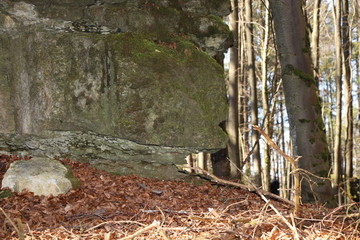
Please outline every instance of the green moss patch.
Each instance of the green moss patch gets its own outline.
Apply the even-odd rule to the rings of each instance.
[[[67,173],[65,175],[66,178],[69,179],[71,183],[73,188],[80,188],[81,186],[81,181],[73,175],[72,171],[70,167],[66,165],[64,165],[67,169]]]
[[[7,190],[1,190],[0,193],[0,199],[10,197],[14,195],[11,191]]]

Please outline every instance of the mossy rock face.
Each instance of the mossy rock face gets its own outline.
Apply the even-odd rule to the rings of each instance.
[[[163,165],[167,160],[172,164],[181,162],[186,153],[201,151],[215,151],[224,147],[228,138],[218,125],[226,118],[226,92],[222,67],[211,57],[226,50],[230,37],[228,29],[219,16],[225,13],[228,0],[209,4],[204,1],[150,0],[107,0],[95,2],[90,0],[74,1],[27,0],[23,1],[7,1],[0,6],[0,118],[3,123],[0,127],[0,150],[31,153],[42,155],[71,156],[82,158],[144,161],[154,163],[157,157]],[[59,132],[70,134],[90,133],[104,138],[99,145],[108,145],[106,137],[133,142],[131,148],[116,145],[105,151],[97,149],[97,140],[84,138],[74,143],[59,136]],[[44,140],[54,143],[51,148],[44,146]],[[6,137],[13,145],[1,138]],[[32,139],[30,148],[28,137]],[[59,149],[54,154],[51,149]],[[220,7],[217,11],[212,6]],[[148,147],[155,145],[160,148]],[[148,169],[155,169],[149,165]]]
[[[85,130],[126,139],[145,144],[212,149],[222,148],[227,138],[218,125],[226,116],[225,92],[222,69],[213,59],[195,48],[193,44],[181,38],[174,38],[172,47],[165,44],[158,44],[145,35],[126,33],[113,34],[104,36],[100,35],[57,33],[44,32],[25,35],[13,40],[9,47],[17,53],[10,61],[16,62],[15,71],[11,78],[14,96],[18,118],[17,125],[23,133],[40,134],[49,130]]]

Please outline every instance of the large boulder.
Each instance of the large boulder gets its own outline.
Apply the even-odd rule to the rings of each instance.
[[[30,160],[21,160],[13,162],[5,174],[2,183],[2,188],[9,188],[13,191],[20,192],[23,190],[27,190],[34,193],[36,195],[44,195],[46,196],[51,195],[55,196],[60,194],[64,194],[69,191],[72,187],[71,181],[67,177],[69,174],[67,168],[58,161],[46,158],[34,158]]]
[[[206,151],[213,152],[226,146],[227,137],[218,124],[226,118],[226,93],[222,68],[212,57],[223,53],[231,42],[231,36],[226,25],[222,22],[220,17],[229,13],[228,0],[198,1],[158,0],[106,0],[102,1],[84,0],[45,0],[0,1],[0,122],[0,150],[13,153],[57,157],[69,157],[94,163],[103,166],[106,161],[114,170],[113,161],[119,164],[117,173],[140,173],[145,176],[162,175],[151,173],[159,164],[165,168],[182,162],[185,155],[191,152]]]

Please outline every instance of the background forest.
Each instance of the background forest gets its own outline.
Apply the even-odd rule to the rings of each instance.
[[[279,58],[279,48],[274,36],[281,38],[275,30],[273,21],[281,21],[278,26],[286,25],[287,19],[273,19],[274,11],[278,17],[281,4],[289,8],[290,16],[295,13],[292,9],[295,1],[289,1],[288,5],[279,1],[271,1],[272,15],[268,0],[258,1],[242,1],[232,0],[233,11],[228,20],[235,39],[234,44],[225,60],[225,68],[228,72],[228,92],[229,112],[226,127],[230,139],[227,150],[228,158],[230,162],[227,173],[233,178],[239,178],[245,181],[249,175],[257,185],[270,191],[271,180],[280,181],[280,195],[286,198],[292,198],[291,188],[293,184],[291,164],[280,155],[262,139],[260,134],[252,126],[257,125],[289,156],[297,155],[303,142],[294,143],[294,132],[290,129],[288,113],[286,109],[283,80]],[[318,100],[324,125],[320,124],[326,134],[326,148],[330,150],[331,163],[327,171],[317,175],[331,180],[333,191],[337,191],[337,200],[340,204],[355,198],[359,191],[360,163],[359,158],[360,150],[358,142],[360,137],[359,112],[360,99],[359,10],[359,0],[341,0],[327,1],[315,0],[313,1],[301,1],[303,10],[305,37],[293,35],[296,31],[291,29],[284,34],[289,36],[288,42],[294,45],[299,41],[310,49],[301,50],[311,58],[312,73],[299,77],[310,80],[316,88],[315,96]],[[302,172],[302,182],[310,185],[308,191],[315,191],[316,181],[309,178],[318,165],[307,166],[311,173]],[[292,26],[294,30],[302,26]],[[294,91],[302,92],[301,87]],[[293,16],[289,21],[294,23]]]
[[[228,92],[230,110],[227,125],[230,141],[228,148],[229,157],[234,164],[230,164],[230,175],[233,177],[252,174],[257,185],[261,185],[269,191],[271,179],[280,180],[281,195],[289,198],[292,181],[289,174],[292,170],[291,165],[261,139],[259,133],[253,129],[251,125],[259,125],[285,153],[292,156],[294,145],[288,123],[289,119],[286,111],[278,51],[274,38],[273,18],[267,1],[232,1],[234,10],[228,21],[235,37],[234,47],[230,49],[230,56],[228,86]],[[359,1],[324,1],[303,1],[303,13],[305,17],[307,35],[310,48],[314,79],[320,96],[322,118],[325,124],[326,138],[331,155],[331,171],[322,177],[331,177],[334,189],[338,192],[338,202],[341,203],[353,194],[358,194],[355,189],[356,178],[360,175],[359,150],[359,103],[360,99],[359,38]],[[354,190],[350,192],[351,184]]]

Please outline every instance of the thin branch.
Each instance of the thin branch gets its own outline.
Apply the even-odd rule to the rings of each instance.
[[[297,229],[295,225],[295,223],[291,224],[290,223],[274,206],[261,192],[260,189],[259,189],[254,186],[253,187],[259,195],[264,201],[280,218],[289,228],[293,233],[294,235],[294,239],[296,240],[300,239],[298,234]]]
[[[156,220],[154,220],[152,224],[148,225],[148,226],[137,231],[133,234],[132,234],[129,236],[122,238],[118,239],[121,240],[125,240],[132,239],[141,234],[150,230],[154,228],[156,228],[160,226],[160,222]]]
[[[294,169],[294,199],[295,205],[294,212],[296,217],[300,217],[300,203],[301,193],[300,178],[299,174],[298,161],[301,157],[299,156],[295,159],[289,156],[282,151],[272,140],[260,127],[253,125],[252,127],[260,133],[265,139],[267,143],[268,144],[278,152],[278,153],[292,164]]]
[[[212,181],[221,184],[228,185],[240,188],[241,189],[246,190],[252,192],[258,192],[258,191],[265,195],[270,196],[270,197],[279,201],[284,202],[292,206],[294,206],[294,202],[291,201],[283,198],[275,194],[265,191],[264,190],[255,188],[255,187],[226,180],[219,178],[205,170],[201,169],[197,167],[189,168],[191,167],[186,167],[184,168],[193,169],[211,178]]]
[[[107,222],[103,222],[97,225],[87,229],[86,230],[85,232],[89,232],[94,229],[98,228],[104,225],[111,224],[125,224],[123,223],[132,224],[137,224],[143,226],[147,226],[143,224],[135,221],[105,221]]]
[[[19,239],[22,240],[24,239],[24,233],[21,225],[19,224],[22,224],[20,219],[18,219],[18,221],[19,227],[22,229],[19,229],[16,225],[11,219],[8,215],[3,209],[3,208],[0,207],[1,212],[2,212],[5,217],[10,223],[14,228],[15,230],[18,234]]]

